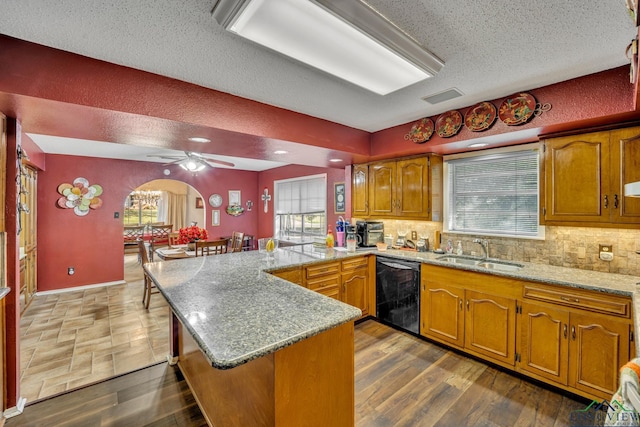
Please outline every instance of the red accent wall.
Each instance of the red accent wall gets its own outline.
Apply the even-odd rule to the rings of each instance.
[[[259,176],[258,187],[261,195],[265,187],[268,188],[269,193],[273,198],[274,191],[274,181],[279,180],[306,176],[327,173],[327,198],[328,224],[332,225],[335,233],[335,225],[340,215],[346,219],[350,216],[351,208],[350,185],[350,168],[342,169],[321,168],[296,165],[290,165],[261,172]],[[256,207],[259,214],[258,219],[258,238],[273,236],[274,232],[274,216],[273,199],[268,203],[268,212],[264,213],[262,200],[258,197]],[[335,214],[334,191],[334,183],[345,182],[347,190],[346,197],[346,214]]]
[[[228,199],[227,190],[240,190],[243,203],[250,199],[254,202],[259,199],[257,188],[258,172],[213,169],[194,176],[176,167],[172,167],[172,173],[168,178],[161,173],[165,167],[155,163],[126,161],[75,156],[46,155],[47,168],[38,175],[38,291],[44,291],[123,280],[122,216],[124,200],[131,191],[140,185],[155,179],[176,179],[192,186],[207,200],[214,191],[223,195],[225,203],[221,209],[221,226],[211,227],[211,206],[205,205],[208,233],[213,237],[231,234],[235,230],[255,235],[257,231],[257,208],[238,217],[233,217],[224,212]],[[102,207],[83,217],[76,216],[71,209],[63,209],[56,206],[56,201],[60,196],[57,191],[58,184],[71,182],[78,177],[84,177],[92,184],[100,184],[104,190]],[[66,269],[72,265],[75,269],[75,275],[69,276]],[[114,218],[114,212],[119,212],[120,218]]]

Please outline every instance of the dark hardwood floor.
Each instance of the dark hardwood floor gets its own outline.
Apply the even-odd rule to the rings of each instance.
[[[369,320],[356,325],[355,342],[355,374],[356,427],[424,426],[569,426],[570,411],[586,408],[589,401],[571,398],[441,347]],[[27,406],[22,415],[8,420],[6,426],[202,426],[206,424],[179,370],[163,363]]]

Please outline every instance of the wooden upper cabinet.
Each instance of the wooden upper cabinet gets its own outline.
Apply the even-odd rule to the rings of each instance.
[[[630,197],[624,197],[624,185],[631,182],[640,181],[640,127],[636,127],[612,131],[610,136],[611,150],[611,163],[613,172],[612,177],[611,188],[614,193],[614,199],[613,222],[620,223],[640,223],[640,198]],[[617,209],[615,206],[617,196],[618,204]]]
[[[372,216],[390,216],[395,215],[396,211],[395,189],[396,175],[396,162],[394,161],[376,163],[369,165],[369,177],[370,181],[369,192],[369,214]]]
[[[545,142],[544,162],[545,180],[544,221],[549,224],[574,224],[600,226],[604,224],[640,224],[640,199],[624,197],[624,184],[640,180],[640,127],[607,131],[550,139]]]
[[[428,220],[441,221],[441,214],[442,160],[439,156],[426,156],[383,161],[362,165],[354,165],[352,177],[352,216],[360,217],[410,218]],[[368,182],[362,181],[368,174]],[[434,205],[441,206],[434,209]]]
[[[365,217],[369,215],[369,204],[368,200],[369,184],[368,165],[354,165],[352,173],[352,216],[359,217]]]

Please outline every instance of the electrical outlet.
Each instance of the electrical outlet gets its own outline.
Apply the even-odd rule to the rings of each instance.
[[[599,252],[607,252],[612,253],[612,245],[604,245],[600,244],[599,247]]]
[[[68,267],[68,275],[72,275],[76,272],[75,271],[74,267]]]
[[[119,218],[119,212],[114,212],[114,217],[115,219]]]
[[[417,232],[415,231],[411,231],[411,240],[417,240]]]

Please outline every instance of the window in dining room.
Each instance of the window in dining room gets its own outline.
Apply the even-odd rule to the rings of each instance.
[[[125,201],[124,210],[124,217],[123,219],[124,225],[150,224],[158,221],[158,210],[162,197],[162,191],[134,191],[129,194]]]

